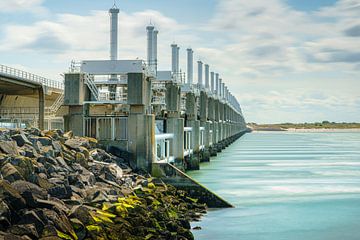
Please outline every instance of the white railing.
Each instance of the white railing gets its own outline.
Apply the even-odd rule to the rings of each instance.
[[[84,130],[85,136],[91,137],[95,138],[99,140],[128,140],[128,118],[125,116],[113,117],[86,117],[84,120]]]
[[[153,96],[151,102],[152,105],[165,105],[166,103],[165,96]]]
[[[4,108],[0,108],[0,115],[2,119],[38,119],[39,110],[38,108],[28,107],[8,107]]]
[[[200,127],[200,144],[199,149],[202,150],[205,148],[205,127]]]
[[[64,88],[64,83],[60,81],[52,80],[43,77],[27,72],[0,64],[0,73],[9,76],[14,77],[18,79],[32,81],[36,82],[49,87],[63,90]]]
[[[85,83],[88,87],[93,96],[94,96],[95,100],[98,100],[99,98],[99,92],[97,86],[95,85],[93,76],[92,76],[89,74],[85,74]]]
[[[213,130],[209,130],[209,146],[212,146],[213,144]]]
[[[123,92],[115,92],[117,93],[109,92],[99,92],[98,102],[99,101],[114,101],[124,103],[128,102],[127,101],[127,93]]]
[[[55,115],[56,113],[63,104],[64,102],[64,93],[61,93],[55,101],[50,107],[46,107],[45,109],[45,113],[48,115]]]
[[[159,162],[166,162],[168,163],[173,161],[175,157],[171,156],[170,155],[170,140],[174,138],[174,134],[170,133],[165,133],[167,134],[156,134],[155,137],[156,146],[155,151],[156,161]]]
[[[193,153],[193,149],[191,147],[191,141],[192,127],[184,127],[184,157],[189,156]]]
[[[165,82],[155,81],[153,81],[151,86],[152,90],[159,91],[166,91],[166,86]]]

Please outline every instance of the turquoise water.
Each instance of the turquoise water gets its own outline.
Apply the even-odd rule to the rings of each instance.
[[[215,157],[209,163],[201,164],[201,171],[195,171],[188,173],[193,177],[237,207],[233,209],[212,210],[199,222],[193,223],[192,226],[199,226],[203,229],[193,231],[196,239],[281,240],[360,240],[360,132],[344,133],[302,133],[280,132],[255,132],[244,136]]]

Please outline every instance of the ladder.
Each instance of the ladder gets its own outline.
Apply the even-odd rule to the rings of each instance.
[[[99,99],[99,93],[98,89],[95,84],[95,83],[93,78],[94,77],[89,74],[85,74],[85,81],[84,81],[87,86],[95,99],[97,102]]]

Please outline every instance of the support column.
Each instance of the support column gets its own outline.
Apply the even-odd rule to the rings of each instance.
[[[174,133],[174,138],[170,142],[170,155],[174,157],[174,165],[180,169],[185,171],[184,154],[184,119],[180,117],[180,102],[181,94],[180,87],[175,83],[170,82],[166,84],[166,109],[167,107],[166,132],[169,133]]]
[[[199,153],[200,148],[199,150],[200,145],[199,144],[200,138],[199,134],[200,128],[200,124],[198,120],[197,119],[197,112],[196,97],[194,93],[193,92],[190,92],[186,93],[186,118],[187,116],[186,123],[185,123],[187,127],[191,127],[192,128],[191,137],[191,147],[193,150],[193,154],[186,157],[185,161],[186,161],[188,170],[199,170],[200,166]]]
[[[213,97],[210,97],[208,100],[208,119],[210,120],[209,125],[209,132],[212,131],[211,138],[211,146],[209,146],[210,156],[215,156],[217,155],[216,144],[216,136],[215,117],[215,102]]]
[[[128,103],[130,106],[130,110],[128,122],[128,141],[129,151],[131,155],[130,163],[134,168],[148,172],[151,172],[151,164],[155,159],[155,116],[151,114],[146,115],[146,110],[149,105],[149,92],[151,91],[150,84],[150,79],[146,79],[143,73],[128,73]]]
[[[44,88],[45,87],[41,86],[38,91],[39,95],[39,119],[38,121],[39,129],[44,130],[44,126],[45,110],[45,97]]]
[[[200,126],[204,128],[204,137],[203,135],[204,143],[204,148],[200,153],[200,161],[202,162],[206,162],[210,161],[209,141],[210,134],[209,133],[210,129],[207,121],[208,117],[208,97],[206,92],[205,91],[201,91],[200,96]],[[208,75],[207,77],[207,84],[208,82]],[[206,65],[207,67],[208,69],[208,65]]]

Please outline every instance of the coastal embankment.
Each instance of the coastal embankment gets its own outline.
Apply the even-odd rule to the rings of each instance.
[[[360,123],[340,123],[325,121],[322,122],[314,123],[291,123],[269,124],[263,124],[249,123],[248,126],[250,128],[254,131],[282,131],[303,132],[345,132],[343,131],[350,132],[360,132]]]
[[[84,137],[73,136],[71,132],[64,133],[60,130],[44,131],[33,128],[24,130],[14,129],[0,129],[0,239],[149,239],[194,239],[190,229],[190,221],[198,220],[206,211],[206,206],[197,202],[186,193],[151,177],[150,175],[132,170],[126,161],[103,150],[96,139]]]

